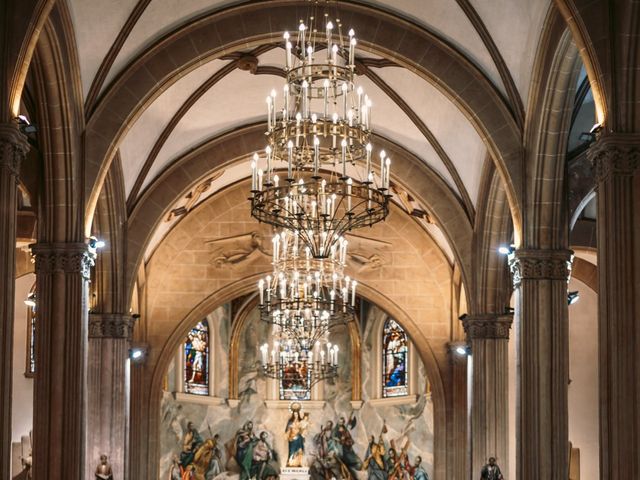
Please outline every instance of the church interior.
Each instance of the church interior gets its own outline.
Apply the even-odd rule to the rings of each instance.
[[[640,1],[628,0],[0,0],[0,39],[0,279],[0,479],[210,480],[633,480],[640,473]]]

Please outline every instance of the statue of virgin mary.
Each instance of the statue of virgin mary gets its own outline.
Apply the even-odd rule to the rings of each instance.
[[[301,467],[305,466],[304,461],[305,436],[308,425],[308,414],[301,415],[301,406],[299,402],[295,402],[290,405],[291,415],[286,426],[285,432],[288,442],[289,447],[288,452],[287,467]]]

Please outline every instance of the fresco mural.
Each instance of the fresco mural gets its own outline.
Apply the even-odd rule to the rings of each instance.
[[[239,344],[239,399],[234,401],[216,399],[210,403],[185,400],[185,395],[172,394],[173,383],[169,381],[162,402],[160,479],[165,480],[232,480],[271,480],[275,478],[323,480],[361,479],[382,480],[427,480],[433,469],[433,408],[427,389],[424,367],[418,361],[416,389],[419,393],[406,402],[396,401],[400,396],[384,401],[382,388],[372,401],[372,351],[385,351],[374,344],[381,345],[380,327],[375,335],[373,325],[386,321],[386,314],[374,306],[367,306],[360,323],[362,339],[362,402],[351,402],[351,363],[340,363],[338,380],[318,385],[310,402],[302,400],[281,400],[281,386],[258,373],[259,346],[267,337],[268,325],[259,321],[257,311],[250,314]],[[228,391],[228,333],[230,329],[229,308],[216,310],[209,318],[209,327],[216,343],[210,354],[210,364],[216,375],[212,393],[224,397]],[[331,335],[346,359],[351,358],[351,343],[345,330]],[[180,367],[171,365],[169,375]],[[218,361],[224,365],[223,370],[216,367]]]

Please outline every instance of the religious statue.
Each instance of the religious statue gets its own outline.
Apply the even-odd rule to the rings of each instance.
[[[414,464],[411,468],[411,476],[413,480],[429,480],[429,477],[426,471],[422,465],[422,458],[418,455],[415,459]]]
[[[111,466],[108,462],[108,457],[103,453],[100,457],[100,462],[96,469],[95,474],[95,478],[98,480],[113,480],[113,475]]]
[[[192,422],[188,422],[186,431],[183,437],[182,444],[182,451],[180,455],[180,463],[184,472],[193,461],[197,448],[204,443],[204,442],[200,434],[195,427]]]
[[[363,469],[366,469],[368,473],[368,480],[387,480],[388,476],[388,469],[386,451],[382,433],[376,443],[374,435],[371,435],[368,447],[365,456],[365,460],[363,463]]]
[[[304,467],[305,442],[305,434],[308,427],[308,413],[301,417],[301,406],[299,402],[294,402],[291,407],[292,414],[287,423],[285,431],[289,447],[288,452],[287,467]]]
[[[500,467],[496,464],[496,460],[493,456],[488,459],[488,464],[484,465],[481,471],[481,480],[503,480],[504,478],[501,472]]]
[[[351,415],[348,423],[342,416],[333,431],[333,435],[336,445],[337,456],[343,467],[343,478],[357,479],[356,472],[362,468],[362,462],[353,449],[354,441],[350,432],[356,425],[356,418],[352,415]]]

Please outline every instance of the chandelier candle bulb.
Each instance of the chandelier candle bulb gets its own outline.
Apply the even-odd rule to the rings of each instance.
[[[288,179],[292,179],[292,161],[293,149],[293,145],[292,141],[289,141],[287,145],[288,153]]]
[[[350,42],[349,57],[349,65],[354,68],[355,61],[354,63],[355,51],[355,47],[357,43],[356,39],[355,38],[351,38]]]
[[[257,154],[254,154],[254,157],[251,163],[252,177],[252,191],[256,192],[257,188],[257,158]]]
[[[272,111],[271,113],[272,107],[272,99],[269,95],[267,98],[266,96],[266,101],[268,108],[268,130],[271,131],[272,127]]]
[[[259,297],[260,299],[259,304],[262,305],[264,304],[264,280],[262,279],[260,279],[258,283],[259,293]]]
[[[348,87],[347,83],[342,83],[341,90],[342,90],[343,102],[343,117],[347,118],[347,99]]]
[[[387,157],[385,161],[385,169],[384,173],[385,173],[384,179],[383,186],[384,189],[388,190],[390,185],[390,167],[391,161],[389,157]]]
[[[258,190],[261,191],[263,187],[263,171],[262,169],[258,169]]]
[[[343,178],[346,178],[346,155],[347,143],[346,139],[343,139],[341,143],[341,158],[343,169]]]
[[[267,184],[271,184],[272,167],[271,162],[271,156],[272,150],[270,146],[266,146],[265,150],[267,161]]]
[[[326,35],[327,55],[327,60],[329,60],[329,55],[331,43],[333,24],[331,21],[328,21],[326,25]]]
[[[351,306],[354,307],[355,305],[356,291],[357,281],[353,280],[351,286],[352,284],[352,289]]]
[[[304,61],[305,57],[305,33],[306,27],[304,23],[300,23],[299,28],[299,33],[300,31],[299,38],[299,43],[301,51],[302,58]]]
[[[339,48],[337,44],[333,44],[331,48],[332,56],[332,61],[333,65],[337,65],[337,56],[338,50]],[[335,68],[334,71],[334,75],[336,71],[336,69]]]

